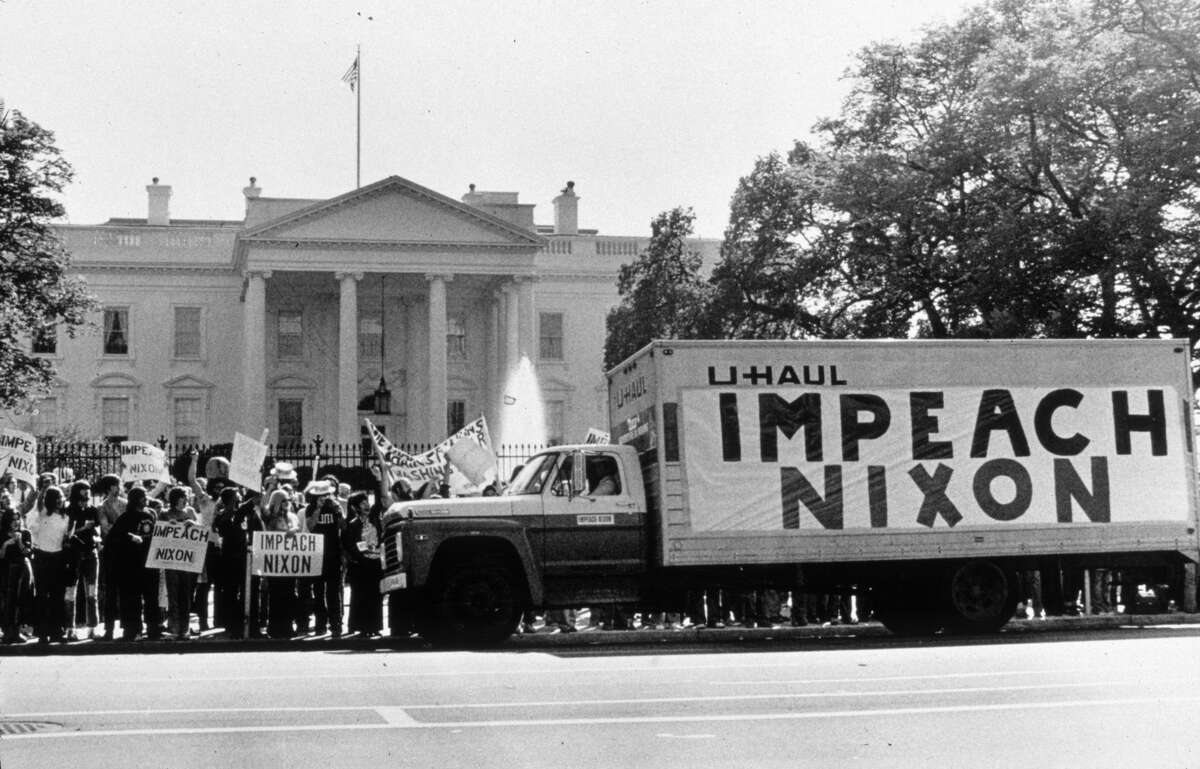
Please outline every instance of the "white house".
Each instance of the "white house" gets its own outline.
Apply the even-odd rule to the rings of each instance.
[[[435,442],[482,413],[487,416],[497,443],[519,438],[502,411],[515,400],[509,382],[525,357],[532,364],[544,409],[546,441],[581,441],[590,427],[606,427],[602,360],[606,313],[617,303],[616,272],[647,244],[644,236],[605,236],[579,227],[578,197],[571,181],[553,201],[554,225],[535,225],[533,205],[518,202],[518,193],[469,191],[458,201],[394,175],[326,201],[265,197],[253,178],[245,189],[245,219],[238,221],[172,219],[170,209],[171,187],[155,180],[148,188],[147,218],[115,218],[96,226],[61,225],[58,229],[78,270],[102,305],[94,327],[72,340],[64,334],[34,341],[34,350],[54,360],[59,374],[50,397],[8,420],[41,436],[68,430],[107,439],[166,440],[179,444],[230,442],[235,431],[256,435],[266,427],[273,442],[358,442],[363,415],[380,425],[395,442]],[[697,239],[693,245],[712,264],[719,249],[718,241]],[[390,394],[389,414],[375,415],[380,380]]]

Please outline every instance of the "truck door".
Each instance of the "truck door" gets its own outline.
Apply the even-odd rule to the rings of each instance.
[[[619,457],[598,447],[561,456],[555,482],[544,491],[545,509],[544,570],[548,577],[584,577],[604,575],[632,575],[645,570],[645,510],[643,501],[632,498]],[[573,494],[571,487],[572,471],[577,457],[585,461],[584,488]]]

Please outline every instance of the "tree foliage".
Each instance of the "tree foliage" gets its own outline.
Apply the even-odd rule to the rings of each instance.
[[[621,267],[618,278],[619,305],[609,312],[606,321],[605,368],[613,367],[653,339],[694,336],[700,329],[695,322],[706,302],[709,289],[700,274],[702,259],[700,254],[688,248],[686,239],[693,234],[694,214],[691,209],[676,208],[658,215],[651,222],[651,238],[645,250],[631,263]]]
[[[53,134],[15,110],[7,111],[0,102],[0,408],[11,409],[27,399],[34,399],[47,392],[54,373],[50,361],[31,355],[29,340],[36,334],[64,330],[72,336],[95,304],[81,280],[68,275],[69,258],[49,221],[64,214],[62,206],[52,195],[61,192],[72,176],[72,170],[55,145]]]
[[[729,337],[875,337],[1174,336],[1200,340],[1200,25],[1192,0],[998,0],[971,10],[955,23],[928,29],[914,44],[875,44],[861,51],[850,73],[851,93],[838,115],[818,123],[815,142],[761,158],[738,186],[704,321]]]

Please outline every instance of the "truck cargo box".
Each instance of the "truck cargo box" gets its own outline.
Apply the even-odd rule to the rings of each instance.
[[[1183,340],[893,341],[655,341],[608,373],[611,440],[638,448],[654,523],[652,561],[661,567],[1081,554],[1172,552],[1196,560],[1198,544],[1190,355]]]

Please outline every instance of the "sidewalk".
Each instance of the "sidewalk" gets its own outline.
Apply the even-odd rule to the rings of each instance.
[[[36,641],[0,647],[0,657],[117,654],[166,654],[234,652],[359,650],[432,648],[418,637],[393,638],[388,636],[365,639],[355,637],[301,636],[291,639],[236,639],[227,637],[222,630],[211,630],[189,640],[81,641],[40,645]],[[689,627],[679,630],[634,630],[612,631],[585,628],[572,632],[542,632],[515,634],[499,648],[516,650],[562,647],[608,646],[672,643],[733,643],[748,641],[866,637],[887,637],[890,633],[877,621],[855,624],[821,625],[718,629]],[[1117,614],[1012,620],[1003,630],[1004,635],[1091,629],[1185,625],[1200,625],[1200,613],[1167,613],[1163,614]]]

